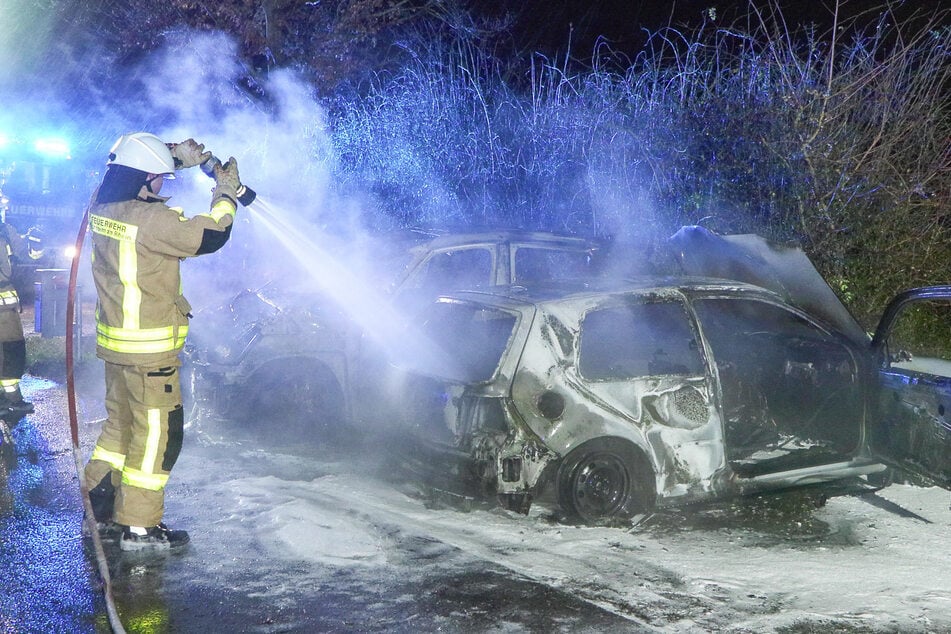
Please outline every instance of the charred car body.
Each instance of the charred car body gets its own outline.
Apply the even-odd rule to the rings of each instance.
[[[495,231],[442,234],[411,232],[383,237],[364,250],[372,254],[346,270],[372,262],[374,270],[363,278],[379,281],[371,287],[347,289],[344,298],[305,271],[292,278],[288,276],[257,289],[240,291],[224,305],[201,311],[192,328],[185,354],[185,385],[192,408],[192,420],[216,418],[248,423],[252,428],[266,427],[269,420],[280,424],[281,438],[319,442],[341,431],[352,419],[376,415],[359,408],[367,403],[360,390],[367,388],[363,372],[376,372],[397,323],[409,308],[452,289],[529,283],[589,274],[599,244],[589,239],[538,232]]]
[[[947,360],[951,287],[932,287],[905,292],[890,305],[874,338],[863,332],[799,250],[774,248],[754,236],[719,237],[697,228],[684,229],[673,239],[674,255],[686,277],[576,283],[445,294],[423,313],[418,331],[405,339],[417,342],[386,382],[394,387],[391,408],[401,427],[414,435],[436,460],[510,508],[524,513],[545,490],[553,490],[566,517],[586,522],[617,521],[660,507],[744,493],[872,476],[891,464],[928,476],[941,486],[951,486],[951,422],[951,364]],[[941,322],[944,340],[926,350],[927,358],[905,352],[901,317],[922,317]]]

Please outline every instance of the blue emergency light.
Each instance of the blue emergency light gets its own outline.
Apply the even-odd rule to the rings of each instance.
[[[69,144],[61,138],[49,137],[47,138],[39,138],[34,143],[34,149],[40,154],[48,158],[61,159],[71,159]]]

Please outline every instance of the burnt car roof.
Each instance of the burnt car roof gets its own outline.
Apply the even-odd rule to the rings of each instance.
[[[570,247],[575,247],[581,250],[599,248],[600,241],[590,238],[545,232],[520,230],[486,230],[482,231],[459,233],[452,233],[434,236],[429,240],[416,245],[414,249],[441,249],[464,245],[507,242],[526,242],[534,244],[556,246],[561,248]]]
[[[501,307],[515,308],[534,305],[570,302],[589,297],[602,297],[606,295],[622,295],[628,293],[655,292],[660,295],[665,292],[690,294],[704,292],[740,292],[768,299],[784,305],[798,308],[831,331],[835,331],[848,337],[849,333],[843,331],[839,324],[792,302],[780,292],[766,287],[732,279],[696,276],[645,276],[620,279],[608,278],[565,280],[528,287],[520,285],[489,287],[482,289],[462,290],[440,295],[444,299],[476,302]]]
[[[656,290],[660,292],[667,291],[745,290],[758,292],[783,302],[782,296],[777,293],[763,287],[728,279],[699,277],[632,277],[621,279],[610,279],[606,278],[563,280],[530,286],[516,285],[492,287],[476,290],[468,290],[443,294],[445,298],[470,300],[490,303],[495,302],[531,304],[561,301],[592,295],[618,294]]]

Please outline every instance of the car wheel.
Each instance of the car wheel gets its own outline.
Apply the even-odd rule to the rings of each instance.
[[[869,484],[874,487],[880,489],[887,487],[894,483],[895,479],[895,471],[889,467],[884,470],[879,472],[867,474],[866,479]]]
[[[618,439],[599,438],[585,443],[567,455],[560,466],[557,477],[559,503],[569,519],[589,524],[600,524],[624,521],[638,514],[647,512],[653,507],[655,492],[653,471],[643,454],[626,441]]]
[[[271,444],[293,444],[316,445],[340,442],[345,433],[344,396],[330,369],[315,363],[296,364],[284,362],[278,366],[267,366],[258,370],[246,384],[250,398],[246,408],[237,413],[241,423],[262,440]]]

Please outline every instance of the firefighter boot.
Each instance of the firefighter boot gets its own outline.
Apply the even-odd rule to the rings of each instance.
[[[15,392],[7,393],[0,396],[0,417],[11,422],[14,426],[25,416],[35,411],[33,404],[24,400],[18,388]]]
[[[188,533],[183,530],[171,530],[164,523],[160,523],[156,526],[146,528],[130,526],[123,527],[122,535],[119,544],[121,551],[165,551],[185,546],[190,540]]]
[[[115,501],[115,488],[112,482],[112,474],[107,474],[96,487],[89,491],[89,497],[100,538],[104,541],[115,542],[120,538],[122,531],[121,527],[112,520]]]

